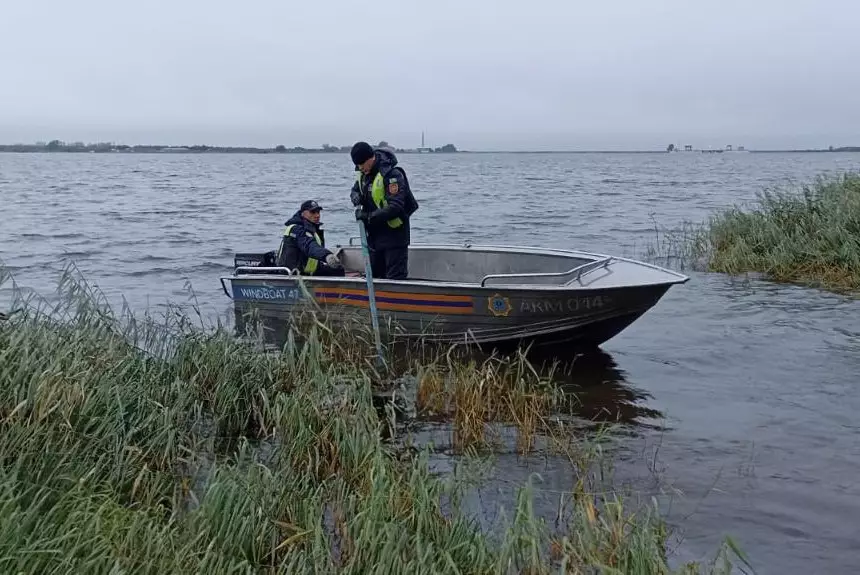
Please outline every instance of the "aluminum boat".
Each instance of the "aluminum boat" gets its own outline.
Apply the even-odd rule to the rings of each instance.
[[[661,267],[621,257],[568,250],[503,246],[464,245],[414,245],[409,248],[408,280],[375,279],[373,283],[380,327],[391,338],[455,344],[527,345],[533,348],[562,344],[598,346],[621,332],[657,303],[672,285],[686,283],[689,277]],[[272,253],[236,253],[233,274],[219,278],[225,294],[233,300],[237,327],[253,312],[271,330],[288,325],[291,315],[309,304],[335,322],[360,314],[370,324],[370,310],[362,249],[350,241],[350,245],[335,247],[347,273],[346,277],[301,277],[295,270],[272,266]]]

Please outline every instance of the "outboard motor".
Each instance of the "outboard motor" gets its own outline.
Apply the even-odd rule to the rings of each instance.
[[[257,267],[276,267],[276,252],[273,250],[263,253],[236,253],[234,257],[234,270],[240,267],[252,268]],[[255,274],[255,271],[245,269],[241,273]],[[259,273],[271,273],[271,271],[260,271]]]

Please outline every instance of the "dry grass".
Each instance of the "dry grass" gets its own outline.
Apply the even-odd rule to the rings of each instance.
[[[458,352],[452,348],[445,355],[418,369],[417,409],[420,415],[452,420],[452,444],[456,452],[463,453],[475,448],[492,448],[497,438],[488,437],[491,423],[509,424],[517,430],[517,450],[523,454],[531,451],[535,434],[545,427],[545,419],[563,396],[551,383],[551,377],[540,375],[522,353],[512,357],[489,357],[480,362],[468,356],[468,352]]]

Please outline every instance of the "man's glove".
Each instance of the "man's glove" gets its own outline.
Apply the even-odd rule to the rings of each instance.
[[[350,199],[353,205],[356,206],[360,206],[362,198],[362,196],[360,192],[356,190],[352,190],[350,194]]]
[[[325,261],[328,266],[334,268],[339,268],[343,266],[337,256],[333,254],[326,255]]]
[[[386,214],[386,210],[382,209],[376,209],[367,216],[367,223],[375,223],[381,220],[385,219]]]
[[[355,211],[355,219],[358,221],[363,221],[367,222],[368,218],[368,215],[366,211],[361,207],[357,207]]]

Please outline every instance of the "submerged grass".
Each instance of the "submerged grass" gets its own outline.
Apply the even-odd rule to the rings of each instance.
[[[0,320],[0,572],[151,573],[543,573],[672,573],[666,554],[666,527],[654,507],[631,508],[615,496],[587,496],[581,472],[552,531],[531,507],[532,486],[520,490],[507,532],[485,534],[474,519],[441,503],[458,498],[462,485],[430,473],[427,449],[405,458],[379,436],[384,423],[372,405],[366,355],[323,325],[312,327],[274,353],[261,353],[254,341],[241,341],[221,327],[202,329],[175,310],[160,320],[113,313],[98,293],[68,274],[61,283],[61,304],[52,308],[18,300],[14,311]],[[552,401],[523,361],[468,364],[449,356],[421,367],[421,407],[453,414],[458,446],[481,445],[485,422],[495,419],[511,420],[521,431],[520,449],[527,452]],[[729,547],[724,547],[710,571],[728,570]],[[698,574],[707,567],[685,564],[679,571]]]
[[[685,227],[681,232],[668,236],[652,254],[668,255],[692,262],[702,269],[735,275],[749,272],[761,274],[768,279],[814,286],[838,292],[860,292],[860,174],[848,173],[839,176],[821,177],[796,189],[766,191],[758,195],[757,206],[747,211],[735,206],[714,216],[700,228]]]
[[[563,394],[551,385],[551,374],[542,376],[533,368],[522,353],[512,357],[490,357],[481,362],[450,350],[445,356],[418,366],[416,406],[419,414],[452,421],[452,445],[456,453],[464,453],[476,448],[492,448],[499,440],[492,428],[493,424],[506,424],[516,431],[516,446],[519,453],[524,455],[532,450],[536,433],[546,430],[546,420],[563,401]]]

